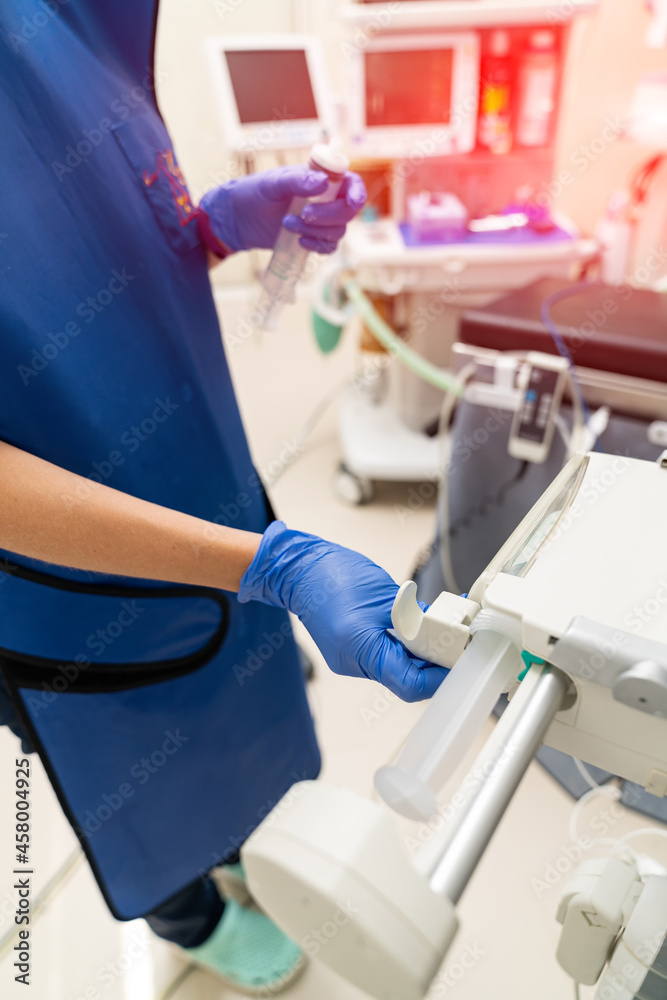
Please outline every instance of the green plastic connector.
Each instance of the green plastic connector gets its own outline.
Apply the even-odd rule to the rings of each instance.
[[[534,664],[543,665],[546,661],[542,658],[536,656],[525,650],[521,652],[521,657],[526,666],[525,668],[518,677],[519,682],[523,681],[530,668]]]

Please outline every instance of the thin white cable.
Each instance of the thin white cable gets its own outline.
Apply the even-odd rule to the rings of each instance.
[[[630,840],[640,836],[655,836],[665,838],[667,839],[667,830],[650,827],[643,827],[639,829],[631,831],[618,838],[618,843],[624,844]]]
[[[579,839],[578,829],[578,824],[581,813],[588,802],[594,797],[600,795],[604,795],[617,801],[621,795],[620,789],[614,785],[602,785],[591,789],[580,798],[573,809],[569,824],[569,835],[572,843],[577,843]],[[600,843],[601,839],[593,842]],[[611,843],[617,842],[614,838]],[[609,842],[610,838],[605,838]]]
[[[277,472],[271,476],[265,475],[264,482],[267,487],[273,486],[295,462],[302,456],[306,441],[329,407],[351,381],[348,377],[342,382],[338,384],[320,401],[306,420],[297,431],[294,437],[290,457],[281,463]]]
[[[588,770],[583,762],[576,757],[572,757],[575,766],[590,788],[594,790],[601,787],[599,783],[595,780]]]
[[[585,452],[593,450],[598,440],[608,427],[611,416],[611,410],[608,406],[604,405],[596,410],[589,418],[587,423],[583,430],[582,435],[581,450]]]
[[[590,843],[590,847],[599,846],[609,847],[614,851],[624,853],[630,856],[636,864],[640,864],[640,855],[629,845],[629,841],[641,836],[649,836],[653,835],[667,839],[667,830],[650,827],[644,827],[631,831],[620,837],[613,838],[605,837],[593,839]],[[580,798],[572,812],[569,825],[569,838],[574,845],[579,842],[578,824],[581,813],[588,802],[597,795],[605,795],[617,801],[621,798],[622,792],[616,785],[595,785]]]
[[[441,408],[438,426],[438,434],[440,445],[440,467],[441,471],[438,494],[438,505],[440,540],[440,561],[444,577],[450,590],[456,593],[460,592],[453,570],[449,541],[448,469],[451,456],[451,437],[449,426],[456,405],[460,397],[460,393],[454,387],[445,394]],[[476,362],[468,362],[456,376],[456,386],[462,390],[477,370]]]

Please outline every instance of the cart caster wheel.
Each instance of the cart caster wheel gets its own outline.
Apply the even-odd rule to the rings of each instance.
[[[356,506],[369,502],[373,496],[373,486],[371,481],[357,476],[348,469],[342,462],[338,468],[334,481],[334,487],[337,497],[348,504]]]

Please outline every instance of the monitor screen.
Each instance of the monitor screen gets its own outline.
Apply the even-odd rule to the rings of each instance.
[[[297,120],[310,120],[319,118],[305,51],[301,49],[283,50],[237,50],[224,52],[241,125],[271,121],[276,119]]]
[[[454,58],[454,48],[421,49],[369,52],[365,54],[366,108],[366,126],[371,127],[426,125],[436,123],[449,123],[451,111],[452,77]]]

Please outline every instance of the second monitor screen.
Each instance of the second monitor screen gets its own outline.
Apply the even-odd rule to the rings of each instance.
[[[432,49],[398,50],[391,52],[368,52],[365,57],[366,103],[366,125],[374,127],[449,123],[451,112],[452,71],[454,55],[452,48],[444,49]]]

